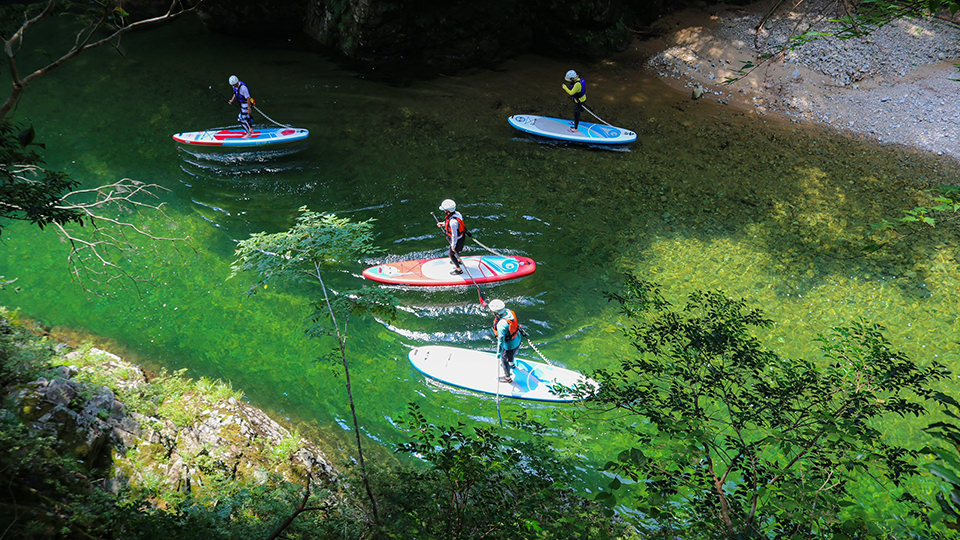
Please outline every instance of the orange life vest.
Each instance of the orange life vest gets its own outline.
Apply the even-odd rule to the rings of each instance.
[[[507,309],[504,317],[508,322],[508,334],[506,339],[508,341],[515,339],[519,332],[519,324],[515,312],[512,310]],[[493,327],[495,336],[499,338],[498,329],[498,324],[502,318],[495,315],[495,318]]]
[[[444,231],[448,237],[452,237],[452,229],[450,225],[450,220],[453,219],[457,221],[458,225],[459,236],[461,237],[465,235],[466,231],[465,226],[463,219],[454,213],[449,213],[445,219],[444,226]]]

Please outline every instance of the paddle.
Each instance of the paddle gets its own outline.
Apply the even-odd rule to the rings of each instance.
[[[499,377],[500,369],[500,362],[499,357],[496,362],[496,373],[495,375],[497,383],[496,404],[497,411],[499,424],[501,428],[503,427],[502,418],[500,408],[500,375]]]
[[[229,105],[229,98],[217,90],[212,87],[212,85],[208,86],[208,89],[213,92],[224,100],[224,102],[228,103]]]
[[[495,375],[497,383],[496,388],[497,388],[495,401],[497,410],[499,426],[503,427],[500,405],[500,364],[499,357],[495,363],[496,371]],[[456,259],[459,265],[465,269],[465,273],[475,286],[477,290],[480,303],[482,307],[486,308],[487,304],[483,296],[479,286],[472,276],[470,271],[463,262],[459,255],[455,253],[453,255]],[[441,223],[432,210],[430,213],[437,225]],[[468,232],[466,234],[472,238],[472,234]],[[493,251],[483,246],[491,252]]]
[[[292,126],[284,124],[279,123],[274,120],[267,115],[254,103],[251,107],[255,110],[262,116],[269,121],[275,125],[279,127],[292,128]],[[208,88],[222,98],[229,104],[229,99],[220,92],[214,89],[211,84]]]
[[[486,307],[486,302],[482,295],[481,289],[477,283],[472,276],[470,272],[466,267],[462,260],[458,254],[454,253],[454,257],[455,257],[458,263],[464,270],[469,279],[471,280],[477,289],[480,302],[482,307]],[[437,218],[435,214],[431,211],[431,215],[434,219],[437,224],[440,225],[440,222]]]

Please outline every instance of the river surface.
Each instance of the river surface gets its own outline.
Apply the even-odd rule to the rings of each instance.
[[[152,213],[124,215],[165,236],[190,236],[190,242],[124,258],[124,267],[147,282],[115,281],[99,295],[81,290],[68,274],[67,249],[52,230],[7,223],[0,241],[0,273],[20,288],[0,290],[0,304],[17,308],[64,334],[87,334],[152,369],[186,370],[188,375],[227,380],[253,402],[309,434],[320,433],[335,456],[349,449],[349,414],[339,365],[325,360],[333,345],[305,337],[306,318],[319,293],[312,285],[272,286],[248,297],[252,276],[229,277],[235,242],[256,232],[279,232],[291,226],[301,206],[356,219],[375,218],[380,256],[340,267],[328,277],[333,290],[362,286],[361,269],[384,260],[444,255],[444,241],[430,216],[445,197],[455,199],[478,240],[494,250],[532,257],[539,267],[530,278],[483,288],[486,298],[500,298],[515,310],[541,352],[557,364],[584,371],[613,366],[618,356],[629,352],[604,291],[618,291],[624,271],[659,280],[670,298],[679,301],[695,288],[719,289],[759,306],[777,323],[760,337],[784,355],[817,357],[816,334],[860,318],[883,324],[892,343],[923,363],[936,358],[957,370],[960,270],[955,227],[944,224],[869,252],[864,247],[874,224],[922,201],[921,188],[954,182],[959,170],[955,161],[865,142],[745,113],[708,99],[694,101],[643,73],[641,58],[632,50],[591,66],[528,55],[489,69],[396,84],[360,76],[313,52],[206,33],[192,20],[125,37],[121,54],[109,48],[85,54],[29,87],[15,119],[35,125],[48,164],[92,186],[128,177],[160,185],[168,221]],[[348,351],[362,430],[385,448],[405,437],[395,422],[410,401],[418,403],[438,423],[488,424],[497,422],[496,400],[428,383],[406,360],[411,346],[441,344],[490,349],[490,316],[479,307],[475,287],[448,290],[397,290],[402,309],[395,321],[350,320]],[[226,94],[231,73],[248,83],[260,109],[275,121],[310,129],[309,143],[293,153],[185,152],[170,139],[172,133],[232,124],[237,114],[209,89]],[[588,78],[588,107],[601,118],[640,135],[627,152],[538,143],[511,129],[505,119],[520,112],[565,117],[572,109],[560,88],[562,75],[573,66]],[[567,416],[577,408],[500,400],[501,413],[508,420],[522,410],[555,429],[557,446],[594,464],[611,458],[623,444],[597,415]],[[890,437],[916,438],[924,422],[891,422]],[[30,43],[54,54],[51,42],[38,37]],[[486,252],[469,241],[466,255]],[[520,356],[537,359],[526,347]]]

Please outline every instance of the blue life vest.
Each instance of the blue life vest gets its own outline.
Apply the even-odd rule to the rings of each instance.
[[[238,81],[238,84],[232,88],[236,98],[238,99],[239,103],[244,104],[247,102],[247,98],[241,94],[240,90],[246,87],[248,88],[246,84],[241,81]],[[249,95],[249,88],[248,93]]]

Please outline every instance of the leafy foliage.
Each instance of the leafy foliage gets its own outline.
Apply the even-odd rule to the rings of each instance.
[[[674,527],[717,537],[750,537],[807,538],[869,528],[870,524],[846,509],[857,505],[850,486],[868,477],[894,490],[917,472],[916,451],[887,442],[878,427],[887,417],[922,415],[933,384],[949,373],[936,361],[924,368],[891,347],[879,326],[859,321],[847,327],[836,328],[819,338],[824,357],[818,361],[785,358],[766,348],[751,332],[772,324],[759,310],[717,292],[695,291],[679,310],[665,300],[656,284],[627,275],[627,292],[608,296],[619,303],[630,324],[625,330],[637,353],[621,361],[619,368],[595,374],[600,386],[596,403],[642,416],[650,421],[649,429],[635,426],[640,446],[624,450],[605,469],[635,481],[643,492],[638,508],[666,528]],[[619,481],[602,498],[615,499]],[[906,505],[916,504],[916,498],[906,497]]]
[[[83,214],[75,209],[62,207],[62,197],[78,185],[77,181],[69,178],[66,174],[41,167],[42,159],[37,153],[26,146],[25,136],[18,135],[28,131],[21,131],[8,121],[0,121],[0,233],[2,233],[4,219],[28,221],[42,228],[47,224],[58,223],[62,225],[72,223],[83,224]]]
[[[569,471],[573,466],[560,460],[544,440],[545,426],[521,417],[509,425],[528,442],[499,434],[494,427],[439,426],[429,423],[416,404],[410,404],[400,423],[411,436],[411,441],[397,445],[397,452],[417,458],[421,463],[380,474],[378,484],[384,517],[382,533],[387,538],[443,539],[448,540],[481,538],[496,539],[534,538],[539,539],[584,538],[600,539],[617,537],[626,533],[626,526],[608,516],[604,508],[574,493],[570,486],[574,480]]]
[[[234,276],[242,272],[253,272],[257,277],[257,281],[250,291],[251,295],[260,287],[276,280],[314,281],[320,268],[335,263],[374,253],[372,220],[357,222],[331,214],[313,212],[306,207],[301,207],[295,225],[287,231],[276,233],[256,233],[239,243],[236,251],[237,259],[232,267]]]
[[[893,221],[884,220],[878,227],[882,229],[894,229],[900,226],[911,226],[915,224],[920,224],[932,227],[937,225],[938,223],[956,219],[960,210],[960,186],[952,186],[944,185],[929,191],[930,203],[902,211],[904,215]],[[908,231],[901,234],[909,234]]]
[[[960,427],[956,422],[960,421],[960,402],[950,396],[940,394],[934,397],[941,403],[948,420],[933,423],[925,430],[931,435],[946,444],[946,446],[936,446],[927,450],[936,458],[929,466],[930,471],[944,482],[946,493],[941,492],[936,494],[936,499],[942,512],[945,516],[944,522],[947,527],[955,531],[960,531]]]
[[[361,432],[356,412],[346,351],[347,321],[353,313],[392,314],[396,302],[391,296],[377,289],[364,289],[341,292],[333,296],[324,279],[324,270],[336,263],[351,260],[374,252],[372,220],[356,222],[330,214],[315,213],[302,206],[296,222],[289,230],[279,233],[257,233],[238,243],[237,258],[232,267],[232,276],[244,272],[254,272],[258,279],[248,293],[252,294],[272,281],[304,281],[319,284],[323,300],[315,302],[308,332],[311,336],[333,335],[337,342],[336,354],[341,362],[349,404],[353,421],[356,445],[362,481],[371,505],[374,524],[378,521],[377,503],[368,480],[361,439]],[[321,323],[328,318],[329,323],[326,327]]]

